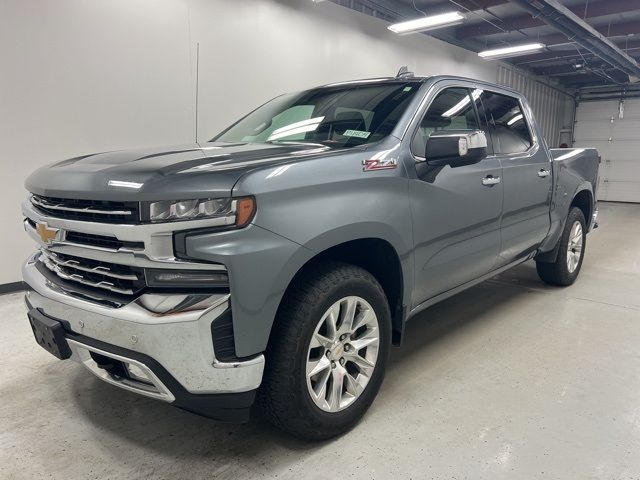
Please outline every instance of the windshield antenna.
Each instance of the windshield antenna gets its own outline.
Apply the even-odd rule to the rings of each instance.
[[[198,41],[196,52],[196,74],[195,97],[195,142],[198,143],[198,114],[199,92],[199,43]]]

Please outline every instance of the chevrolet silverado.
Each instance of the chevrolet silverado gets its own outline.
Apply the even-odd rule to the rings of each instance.
[[[247,422],[254,401],[276,425],[295,435],[316,440],[334,436],[351,428],[372,404],[382,382],[391,344],[400,344],[407,321],[435,303],[532,258],[542,281],[566,287],[576,280],[584,258],[587,232],[596,226],[597,151],[590,149],[549,149],[525,98],[514,90],[481,81],[449,76],[417,77],[404,72],[396,77],[341,82],[278,97],[259,107],[210,140],[196,144],[98,153],[65,160],[39,169],[25,181],[29,196],[22,206],[25,230],[40,246],[23,266],[29,320],[37,342],[60,359],[74,358],[103,381],[217,420]]]

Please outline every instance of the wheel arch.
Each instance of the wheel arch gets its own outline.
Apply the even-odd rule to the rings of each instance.
[[[578,208],[582,211],[585,218],[586,226],[588,231],[591,224],[594,205],[593,192],[588,188],[583,188],[578,190],[574,195],[571,203],[569,207],[569,211],[574,206]]]
[[[394,345],[400,343],[406,314],[405,299],[407,284],[405,271],[399,253],[389,241],[378,237],[364,237],[356,239],[349,240],[333,245],[318,252],[301,266],[293,276],[280,300],[279,304],[271,331],[273,332],[277,326],[280,311],[285,300],[307,270],[321,263],[331,260],[338,261],[358,266],[371,273],[381,285],[387,297],[392,318],[393,338]]]
[[[578,187],[575,192],[559,227],[557,240],[553,248],[538,255],[534,258],[537,262],[548,263],[555,263],[558,253],[562,230],[564,230],[567,216],[572,207],[577,207],[582,211],[585,218],[586,226],[586,230],[589,231],[591,224],[594,207],[593,193],[590,184],[583,184]]]

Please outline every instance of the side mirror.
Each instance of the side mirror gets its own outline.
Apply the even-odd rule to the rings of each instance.
[[[487,156],[487,140],[484,131],[461,131],[449,130],[435,132],[429,136],[426,146],[425,158],[428,164],[436,166],[447,165],[454,167],[473,164],[478,162]]]

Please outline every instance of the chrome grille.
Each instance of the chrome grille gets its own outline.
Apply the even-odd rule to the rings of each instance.
[[[139,223],[139,206],[138,202],[122,202],[91,200],[83,200],[52,197],[48,197],[37,195],[32,195],[30,199],[32,204],[36,209],[45,214],[54,217],[75,220],[99,222],[104,223],[119,223],[132,224]]]
[[[139,242],[123,241],[119,240],[114,237],[84,233],[72,231],[68,231],[65,235],[65,240],[70,243],[93,246],[115,250],[123,249],[134,250],[144,250],[144,242]]]
[[[47,269],[55,274],[62,280],[79,283],[86,287],[107,290],[114,293],[127,296],[134,295],[141,291],[145,285],[143,269],[82,258],[56,253],[43,249],[40,261]]]
[[[85,245],[92,247],[97,247],[117,251],[121,249],[132,250],[144,250],[145,245],[144,242],[127,241],[123,241],[111,236],[90,234],[76,231],[66,231],[64,235],[64,240],[70,244]],[[24,219],[32,229],[36,229],[37,227],[36,222],[29,218]]]

